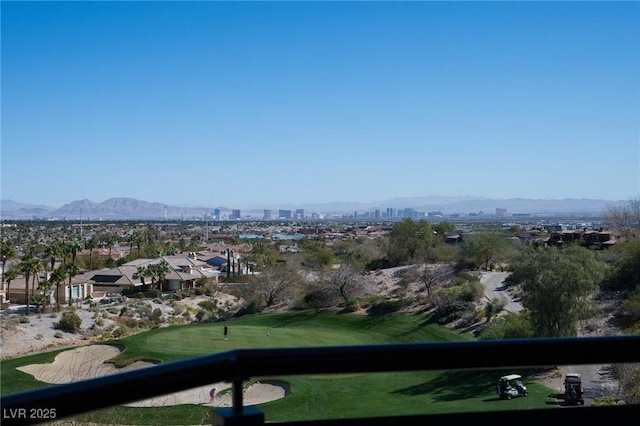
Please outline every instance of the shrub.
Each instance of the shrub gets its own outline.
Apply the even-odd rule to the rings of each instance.
[[[199,307],[206,311],[214,311],[217,309],[217,305],[215,301],[207,300],[198,303]]]
[[[118,338],[123,337],[129,334],[131,334],[131,329],[125,325],[123,325],[114,330],[112,334],[114,338]]]
[[[24,324],[24,323],[28,323],[30,322],[30,318],[26,316],[21,316],[19,319],[19,323]]]
[[[253,300],[239,309],[239,311],[234,315],[237,317],[259,313],[262,310],[260,305],[257,301]]]
[[[473,303],[459,300],[450,300],[438,307],[434,313],[434,319],[440,324],[448,324],[464,317],[468,312],[475,312],[475,307]]]
[[[161,309],[157,308],[155,308],[149,317],[151,321],[157,324],[161,322],[162,322],[162,313]]]
[[[353,312],[357,311],[360,307],[360,305],[359,301],[355,298],[349,298],[345,303],[344,308],[344,312]]]
[[[310,291],[302,297],[302,308],[311,308],[316,310],[327,307],[332,306],[334,299],[331,294],[327,291],[323,289],[319,288]]]
[[[367,311],[369,315],[383,315],[394,312],[398,311],[403,306],[403,302],[400,300],[383,300],[385,301],[380,301],[372,304]]]
[[[57,331],[54,335],[55,338],[61,338],[63,337],[63,333],[61,331]]]
[[[61,330],[73,333],[77,333],[80,331],[80,327],[82,322],[81,318],[73,311],[64,312],[61,319],[56,325],[55,329],[61,329]]]

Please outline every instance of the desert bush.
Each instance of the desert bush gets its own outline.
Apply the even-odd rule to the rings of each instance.
[[[447,324],[463,318],[467,313],[476,311],[473,303],[456,299],[450,299],[437,306],[437,308],[433,314],[433,318],[440,324]]]
[[[396,312],[403,307],[403,300],[384,300],[372,304],[367,310],[368,314],[373,316],[389,314],[389,313]]]
[[[241,307],[238,311],[234,316],[239,317],[247,315],[250,315],[258,313],[262,311],[260,304],[255,300],[254,300],[250,302]]]
[[[54,335],[55,338],[61,338],[63,337],[63,333],[61,331],[57,331]]]
[[[114,338],[120,338],[128,335],[132,333],[132,331],[128,326],[124,325],[123,325],[113,330],[112,334]]]
[[[346,312],[353,312],[357,311],[360,307],[360,304],[357,298],[350,298],[345,302],[343,311]]]
[[[332,306],[335,300],[331,293],[321,288],[317,288],[319,289],[314,289],[303,295],[298,307],[301,309],[311,308],[317,310],[331,306]]]
[[[158,308],[155,308],[150,315],[149,318],[153,323],[158,324],[162,322],[162,310]]]
[[[44,334],[38,333],[35,337],[36,340],[42,340],[44,336],[42,335]]]
[[[215,301],[209,300],[205,300],[198,303],[199,307],[206,311],[216,311],[217,309],[217,304]]]
[[[62,317],[55,327],[57,329],[73,333],[76,333],[80,331],[80,327],[82,322],[81,318],[73,311],[63,312]]]
[[[26,316],[21,316],[19,319],[19,323],[23,324],[26,323],[30,323],[30,318]]]

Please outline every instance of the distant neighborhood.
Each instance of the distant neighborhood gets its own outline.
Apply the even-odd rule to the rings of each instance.
[[[372,220],[368,223],[347,221],[322,222],[284,221],[276,222],[250,221],[201,223],[157,222],[128,223],[88,222],[6,222],[2,224],[3,241],[37,241],[42,248],[53,247],[56,241],[69,239],[73,234],[83,241],[76,256],[102,261],[107,266],[99,269],[85,268],[45,289],[39,284],[53,282],[52,272],[65,260],[62,255],[51,255],[51,263],[31,277],[31,285],[38,288],[48,304],[60,303],[64,305],[100,300],[121,295],[133,295],[151,290],[168,293],[189,292],[208,283],[233,282],[234,278],[255,273],[250,256],[253,241],[262,240],[275,245],[281,253],[294,254],[298,252],[298,243],[304,239],[321,239],[329,246],[340,241],[361,239],[374,240],[384,236],[393,228],[393,222]],[[517,225],[513,221],[498,222],[503,229],[521,230],[511,237],[523,245],[536,246],[559,246],[575,242],[600,250],[605,249],[615,244],[617,240],[615,233],[602,227],[599,221],[591,221],[587,218],[577,218],[565,223],[521,217]],[[14,277],[3,276],[0,300],[3,306],[26,304],[25,286],[29,277],[19,275]],[[168,251],[149,258],[136,256],[142,234],[171,242]],[[478,226],[473,220],[465,221],[456,221],[456,230],[445,234],[444,241],[449,244],[460,244]],[[142,272],[155,268],[161,264],[166,268],[162,274],[162,289]],[[19,262],[22,246],[16,246],[14,256],[9,262]],[[3,264],[3,274],[9,265]]]

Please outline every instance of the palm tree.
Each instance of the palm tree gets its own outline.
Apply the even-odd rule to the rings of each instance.
[[[15,280],[20,274],[20,270],[18,267],[12,266],[7,269],[5,273],[3,273],[3,279],[6,281],[7,285],[6,294],[9,299],[10,297],[10,287],[11,281]]]
[[[154,264],[149,266],[150,272],[152,279],[152,285],[157,282],[160,293],[162,293],[162,285],[165,279],[165,275],[172,270],[170,266],[166,261],[162,260],[160,263]]]
[[[63,253],[62,247],[61,247],[63,243],[59,241],[55,241],[45,248],[44,255],[49,258],[50,270],[53,271],[57,257]]]
[[[97,238],[94,236],[89,239],[85,240],[85,247],[89,249],[89,269],[93,271],[92,256],[93,250],[97,247],[98,243]]]
[[[71,306],[73,297],[72,296],[72,278],[78,274],[79,270],[78,266],[74,263],[70,263],[65,265],[65,273],[66,271],[68,277],[69,295],[69,306]]]
[[[4,289],[5,275],[5,270],[7,261],[15,255],[15,251],[14,249],[8,240],[2,240],[0,243],[0,259],[2,262],[2,280],[0,283],[0,287]]]
[[[72,263],[76,264],[77,253],[83,249],[84,248],[83,243],[81,240],[74,238],[73,240],[68,243],[69,250],[71,254],[71,259]]]
[[[25,294],[27,309],[27,316],[30,312],[30,301],[31,295],[29,285],[29,281],[32,276],[34,281],[40,269],[41,262],[30,253],[26,253],[23,257],[19,265],[19,268],[25,279]]]
[[[38,284],[38,288],[42,292],[33,296],[32,299],[36,307],[37,312],[40,310],[39,306],[42,305],[44,309],[48,304],[49,298],[46,297],[46,293],[49,292],[53,284],[50,279],[45,279]]]
[[[54,269],[51,275],[50,280],[56,287],[56,304],[58,312],[61,308],[60,301],[60,285],[64,282],[67,277],[66,267],[61,266],[58,268]]]
[[[143,287],[143,289],[146,285],[145,280],[146,277],[150,276],[150,271],[146,268],[148,267],[141,266],[137,267],[137,271],[133,274],[132,278],[135,280],[139,279]]]

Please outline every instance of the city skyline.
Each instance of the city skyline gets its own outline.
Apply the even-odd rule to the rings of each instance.
[[[640,195],[640,4],[634,2],[2,2],[2,199],[56,206],[82,199],[97,201],[125,197],[181,206],[199,206],[203,199],[242,209],[276,205],[370,201],[430,195],[495,198],[626,200]]]

